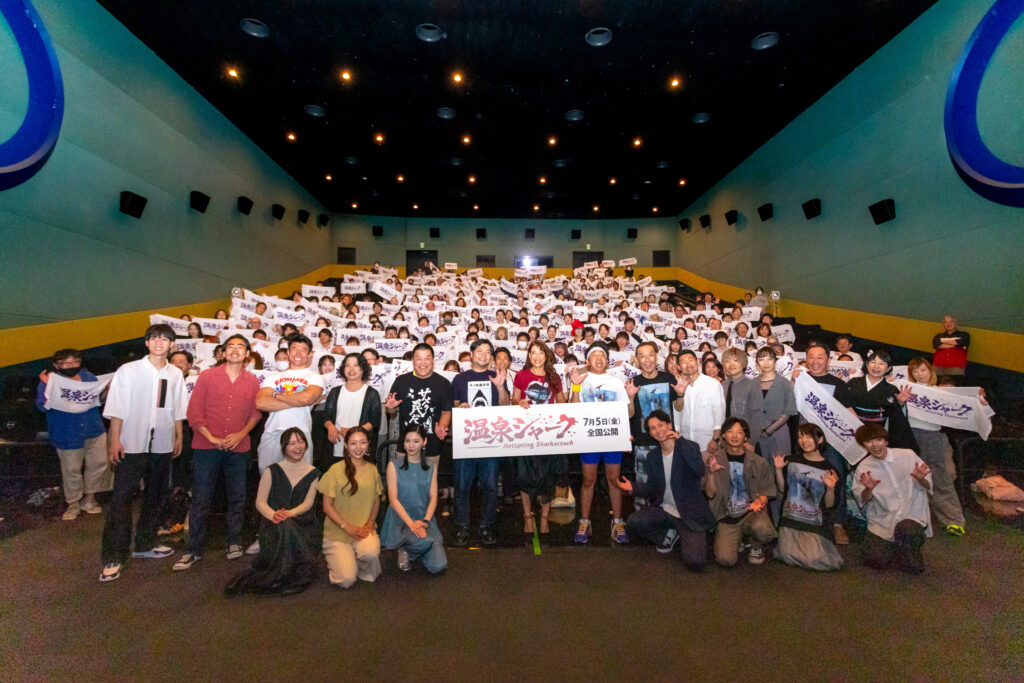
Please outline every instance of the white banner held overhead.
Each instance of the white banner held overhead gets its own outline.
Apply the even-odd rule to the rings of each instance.
[[[334,287],[301,284],[301,295],[306,298],[313,296],[318,298],[329,297],[333,297],[337,292]]]
[[[913,393],[906,405],[910,417],[942,426],[976,432],[984,440],[988,440],[992,427],[988,414],[977,395],[963,395],[947,391],[943,388],[917,384],[909,384]],[[901,388],[908,384],[901,382]]]
[[[802,372],[794,383],[796,403],[800,414],[808,421],[817,425],[823,430],[827,443],[837,450],[853,465],[863,458],[865,451],[855,440],[854,435],[862,423],[845,407],[840,404],[827,390],[806,372]]]
[[[52,372],[47,375],[47,384],[44,392],[46,409],[72,413],[82,413],[100,405],[100,397],[115,374],[111,373],[99,376],[96,381],[77,381],[63,376],[58,373]]]
[[[517,406],[507,406],[459,409],[452,410],[453,457],[457,459],[470,458],[560,454],[570,452],[601,452],[626,451],[631,449],[627,402],[534,405],[525,410]]]
[[[638,263],[636,258],[628,258],[624,259],[620,259],[617,264],[621,267],[630,266],[634,266]]]
[[[340,285],[340,294],[360,294],[366,292],[366,282],[345,282]]]

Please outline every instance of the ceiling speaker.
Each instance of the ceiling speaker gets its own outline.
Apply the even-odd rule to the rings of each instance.
[[[738,221],[738,210],[730,210],[725,213],[725,218],[728,225],[735,225]]]
[[[204,214],[208,207],[210,200],[210,196],[198,191],[194,190],[190,192],[189,204],[190,202],[190,208]]]
[[[249,215],[254,205],[253,200],[244,196],[238,196],[236,205],[237,211],[245,215]]]
[[[678,222],[680,229],[684,231],[690,231],[691,227],[691,220],[688,218],[681,218]]]
[[[626,238],[635,240],[638,236],[638,228],[628,228],[626,232]]]
[[[765,203],[758,207],[757,210],[761,221],[764,222],[772,218],[773,216],[773,203]]]
[[[305,224],[308,220],[310,216],[310,212],[304,209],[300,209],[297,213],[298,219],[300,223]]]
[[[820,198],[815,198],[805,202],[801,205],[806,218],[808,221],[821,215],[821,202]]]
[[[893,199],[888,198],[868,206],[874,222],[877,225],[895,219],[895,203]]]
[[[330,219],[327,213],[320,213],[317,218],[317,223],[318,227],[324,227],[328,225]]]
[[[477,230],[476,228],[476,238],[479,239],[486,239],[487,235],[487,230],[482,228],[478,228]]]
[[[273,217],[277,220],[281,220],[285,213],[285,207],[279,204],[274,203],[271,208]]]
[[[577,240],[581,239],[582,231],[579,229],[573,229],[570,233],[570,239]]]
[[[699,217],[700,223],[702,228],[708,229],[711,225],[711,218],[710,214],[704,214]]]
[[[375,237],[383,237],[384,233],[384,227],[379,225],[373,225],[372,228],[372,235]]]
[[[440,238],[440,227],[429,227],[429,237],[432,239],[436,239]]]
[[[120,195],[120,211],[137,219],[140,218],[148,201],[147,198],[130,191],[122,191]]]
[[[535,229],[533,228],[526,228],[525,231],[525,239],[534,239],[535,237]]]

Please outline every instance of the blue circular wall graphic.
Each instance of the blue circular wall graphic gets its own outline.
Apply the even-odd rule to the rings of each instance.
[[[1015,22],[1024,12],[1024,0],[997,0],[986,14],[970,38],[953,72],[946,100],[944,123],[948,151],[955,169],[968,186],[978,194],[994,202],[1011,206],[1024,207],[1024,167],[1015,166],[996,157],[983,142],[978,126],[977,115],[978,95],[985,71],[996,50]]]
[[[61,128],[64,110],[63,83],[55,51],[41,19],[29,0],[0,0],[0,12],[10,27],[26,66],[29,88],[29,102],[25,117],[15,134],[0,145],[0,190],[8,189],[24,182],[37,173],[47,160],[55,147]]]

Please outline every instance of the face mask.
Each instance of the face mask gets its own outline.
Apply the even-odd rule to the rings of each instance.
[[[529,344],[525,341],[521,341],[517,342],[517,347],[520,349],[526,349],[528,345]]]
[[[275,366],[278,371],[285,371],[289,369],[290,365],[288,361],[284,360],[280,360],[275,362]]]
[[[55,368],[56,372],[66,377],[72,377],[80,372],[81,366],[77,366],[62,368]]]

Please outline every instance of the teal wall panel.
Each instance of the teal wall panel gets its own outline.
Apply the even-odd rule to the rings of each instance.
[[[992,203],[975,194],[960,180],[947,156],[943,125],[945,96],[952,70],[975,26],[991,5],[991,0],[942,0],[759,149],[681,214],[694,220],[703,213],[713,214],[712,230],[677,234],[678,265],[713,280],[745,287],[760,285],[781,291],[783,297],[820,305],[920,319],[935,319],[955,311],[967,326],[1022,333],[1021,297],[1024,292],[1024,210]],[[981,129],[992,149],[1012,164],[1024,161],[1024,24],[1018,21],[990,64],[978,103]],[[896,200],[897,220],[875,227],[867,206],[888,196]],[[815,197],[822,198],[823,214],[810,222],[804,218],[800,203]],[[775,204],[775,218],[761,224],[755,208],[766,201]],[[743,216],[736,226],[726,226],[723,214],[734,207]]]
[[[166,306],[224,297],[234,285],[255,287],[296,277],[332,260],[330,229],[318,229],[313,218],[304,226],[297,222],[297,209],[306,208],[313,216],[324,210],[315,199],[97,3],[84,0],[36,0],[35,4],[54,41],[64,80],[66,109],[61,137],[48,163],[29,182],[0,193],[0,273],[0,327],[11,327]],[[25,111],[24,76],[11,66],[22,63],[5,24],[0,32],[0,82],[11,94],[0,97],[0,132],[11,135]],[[118,212],[120,190],[131,190],[149,199],[141,221]],[[188,209],[188,193],[195,188],[212,197],[206,214]],[[237,195],[247,195],[257,203],[250,217],[238,214],[234,207]],[[288,208],[284,220],[275,222],[269,214],[272,202]]]

